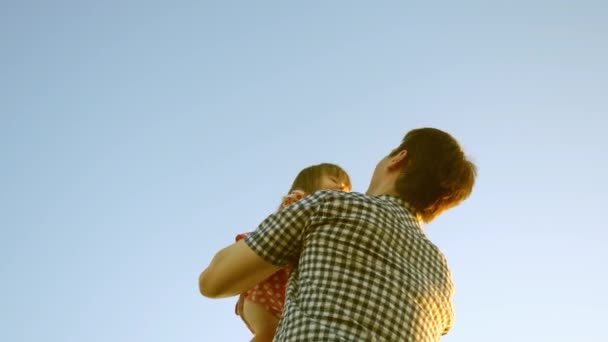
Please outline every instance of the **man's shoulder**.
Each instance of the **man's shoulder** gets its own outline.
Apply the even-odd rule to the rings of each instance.
[[[377,196],[370,196],[362,193],[354,192],[345,192],[333,190],[323,190],[313,193],[310,197],[311,202],[326,210],[331,210],[332,212],[336,210],[343,210],[343,213],[352,210],[356,210],[359,214],[366,212],[370,214],[378,210],[383,210],[387,203],[381,198]]]
[[[334,190],[320,190],[313,193],[312,195],[318,198],[331,199],[337,199],[356,200],[369,201],[374,197],[366,195],[362,193],[354,192],[346,192]]]

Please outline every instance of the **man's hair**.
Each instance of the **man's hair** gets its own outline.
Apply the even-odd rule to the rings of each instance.
[[[289,191],[290,193],[295,190],[302,190],[307,194],[311,194],[319,189],[320,185],[321,177],[325,175],[330,176],[334,176],[342,183],[351,188],[351,184],[349,176],[342,168],[337,165],[328,163],[319,164],[307,167],[300,171],[296,177]]]
[[[459,144],[450,134],[434,128],[419,128],[411,131],[406,134],[400,146],[391,152],[390,156],[394,156],[401,151],[407,150],[407,155],[395,184],[395,188],[401,198],[405,200],[423,222],[428,223],[444,211],[457,205],[471,195],[477,172],[476,166],[468,160]]]

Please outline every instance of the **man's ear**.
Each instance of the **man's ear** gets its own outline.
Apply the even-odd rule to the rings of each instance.
[[[402,150],[393,156],[389,157],[389,161],[388,166],[387,164],[388,169],[392,171],[396,169],[400,169],[407,158],[407,150]]]

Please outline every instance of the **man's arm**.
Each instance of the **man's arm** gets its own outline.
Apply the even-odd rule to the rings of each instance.
[[[216,254],[207,268],[203,271],[199,277],[199,290],[203,296],[211,298],[219,298],[237,295],[243,292],[267,278],[281,268],[266,261],[259,256],[250,248],[245,243],[243,239],[221,250]]]
[[[296,261],[302,249],[304,232],[309,225],[316,211],[326,197],[330,196],[334,192],[322,191],[305,198],[269,216],[259,225],[257,229],[242,240],[218,252],[207,268],[199,277],[199,289],[204,296],[214,298],[233,296],[245,291],[264,280],[283,267]]]

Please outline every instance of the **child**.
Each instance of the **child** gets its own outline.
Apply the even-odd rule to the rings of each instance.
[[[239,298],[235,311],[243,320],[254,335],[252,342],[272,341],[281,316],[285,299],[285,292],[290,270],[288,267],[278,271],[261,283],[244,292]],[[318,190],[327,190],[350,191],[351,185],[348,174],[340,167],[333,164],[325,163],[304,168],[295,178],[288,195],[284,197],[278,210],[285,208],[293,203]],[[237,235],[236,240],[243,239],[248,233]]]

